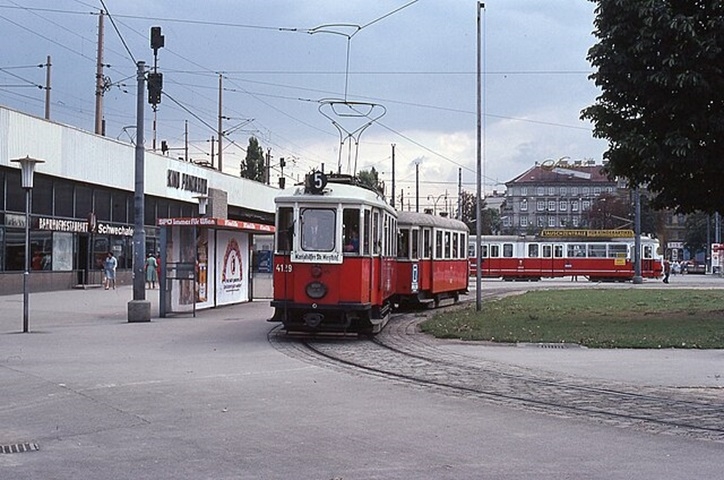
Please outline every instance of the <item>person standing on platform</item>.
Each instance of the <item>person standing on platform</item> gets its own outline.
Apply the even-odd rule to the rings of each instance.
[[[105,290],[107,290],[112,287],[112,289],[116,289],[116,276],[117,260],[111,251],[109,251],[104,261]]]
[[[155,289],[158,278],[158,271],[157,273],[158,264],[156,259],[151,252],[149,253],[145,263],[147,288]]]

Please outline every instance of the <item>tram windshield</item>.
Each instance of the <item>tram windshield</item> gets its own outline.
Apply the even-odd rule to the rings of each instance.
[[[335,240],[336,211],[332,209],[319,209],[307,208],[301,210],[300,214],[301,226],[301,248],[306,251],[318,251],[329,252],[335,249]]]

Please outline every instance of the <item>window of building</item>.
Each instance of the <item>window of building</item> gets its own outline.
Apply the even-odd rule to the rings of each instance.
[[[563,212],[567,211],[567,201],[563,200],[562,200],[560,201],[559,202],[559,210]]]
[[[591,205],[591,203],[589,200],[585,200],[583,201],[582,202],[582,210],[589,210]]]
[[[51,179],[42,175],[35,175],[33,180],[32,199],[32,213],[36,214],[49,216],[53,215],[52,209],[53,203],[53,183]],[[23,200],[25,197],[23,194]]]
[[[548,211],[556,211],[556,204],[555,200],[549,200],[548,203]]]
[[[552,216],[548,217],[548,226],[551,227],[555,227],[556,225],[556,218],[555,216]]]
[[[606,186],[605,192],[609,194],[613,194],[613,187],[609,187],[611,186],[607,187]]]
[[[522,199],[520,203],[520,211],[528,211],[528,203],[527,199]]]
[[[544,211],[545,209],[545,201],[541,200],[538,200],[536,203],[536,210],[539,211]]]
[[[61,217],[73,217],[74,213],[73,208],[74,204],[73,185],[69,182],[62,180],[55,180],[54,197],[54,201],[55,215]]]
[[[583,187],[582,189],[582,193],[585,197],[586,196],[590,195],[590,188],[588,187]]]
[[[89,187],[77,185],[75,189],[76,200],[75,209],[75,216],[79,218],[86,218],[93,211],[93,207],[92,191]]]
[[[503,226],[507,227],[511,226],[511,222],[510,217],[506,216],[502,218],[502,220]]]
[[[545,216],[541,215],[537,216],[537,226],[540,227],[544,227],[545,225]]]
[[[578,195],[579,190],[578,187],[571,187],[571,195]]]
[[[561,196],[565,196],[567,193],[567,188],[563,186],[559,188],[559,191]]]
[[[595,196],[599,196],[601,193],[601,188],[599,187],[595,187],[593,190],[593,192]]]
[[[520,195],[522,196],[526,196],[528,195],[527,190],[528,190],[527,187],[521,187],[520,190]]]
[[[536,188],[536,194],[539,196],[543,196],[545,191],[544,187],[540,186]]]
[[[520,219],[520,226],[523,227],[527,227],[528,225],[528,217],[526,216],[521,216]]]
[[[548,195],[551,196],[555,195],[555,187],[551,186],[549,186],[547,190],[548,190]]]
[[[94,202],[96,218],[100,221],[111,221],[111,195],[109,190],[99,188],[94,190],[95,198]],[[151,222],[147,222],[148,225],[152,225],[156,223],[154,217]]]
[[[579,210],[579,202],[577,201],[571,201],[571,211],[574,212],[578,212]]]
[[[571,220],[572,226],[574,227],[578,227],[580,222],[578,217],[573,217]]]

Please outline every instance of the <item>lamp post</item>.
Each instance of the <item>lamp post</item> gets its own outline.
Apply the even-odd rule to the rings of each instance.
[[[26,193],[25,220],[25,241],[24,264],[23,287],[23,333],[28,333],[29,329],[28,315],[29,293],[29,287],[28,283],[30,266],[30,222],[31,200],[31,193],[33,186],[33,181],[35,165],[39,163],[44,163],[44,161],[26,156],[25,158],[15,159],[10,161],[19,163],[21,168],[21,184]]]

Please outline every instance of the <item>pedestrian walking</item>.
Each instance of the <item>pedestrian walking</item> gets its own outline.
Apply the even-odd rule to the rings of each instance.
[[[116,276],[117,260],[111,251],[108,251],[103,265],[104,268],[105,286],[106,291],[110,288],[115,289],[116,287]]]
[[[158,263],[156,259],[151,252],[149,253],[145,263],[147,288],[155,289],[158,278],[158,273],[157,269],[158,267]]]
[[[669,279],[671,272],[671,264],[669,260],[665,258],[663,265],[663,269],[664,277],[663,282],[667,284],[669,283]]]

